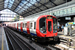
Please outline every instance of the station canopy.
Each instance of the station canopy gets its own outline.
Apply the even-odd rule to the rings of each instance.
[[[70,1],[72,0],[0,0],[0,11],[4,9],[8,9],[18,14],[19,15],[23,16],[24,17],[37,13],[43,11],[47,9],[53,8],[54,7],[65,3]]]

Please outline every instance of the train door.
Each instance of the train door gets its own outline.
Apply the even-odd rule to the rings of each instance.
[[[30,32],[32,36],[36,36],[36,22],[32,21],[34,22],[30,22]]]
[[[21,23],[20,26],[21,24],[20,30],[21,28],[21,32],[23,32],[23,22],[21,22]]]
[[[32,35],[33,31],[33,22],[30,22],[30,32]]]
[[[18,29],[18,22],[17,24],[17,31]]]
[[[47,28],[46,26],[47,30],[47,32],[51,37],[53,34],[53,23],[52,25],[53,21],[52,18],[48,18],[47,16],[46,24]]]
[[[15,27],[17,30],[17,23],[15,23]]]
[[[21,23],[19,21],[18,26],[18,30],[21,31],[20,26],[21,28]]]
[[[27,22],[25,22],[25,25],[24,32],[27,33]]]
[[[34,20],[33,25],[33,35],[36,36],[37,36],[36,33],[36,22]]]
[[[27,23],[25,22],[23,22],[23,32],[26,33],[27,33]]]
[[[25,31],[25,24],[24,21],[22,27],[23,31]]]
[[[30,22],[28,20],[27,25],[27,33],[30,34],[30,32],[29,28]]]

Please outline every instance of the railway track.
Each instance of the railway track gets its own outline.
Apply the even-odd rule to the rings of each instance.
[[[51,48],[51,50],[60,50],[60,49],[55,47],[51,45],[49,45],[45,47]]]
[[[16,45],[14,47],[13,42],[11,42],[11,39],[10,41],[12,46],[13,46],[13,48],[17,49],[16,48],[18,48],[20,50],[21,49],[21,50],[25,50],[25,49],[27,50],[38,50],[34,48],[25,42],[25,41],[22,40],[23,38],[26,38],[22,35],[23,38],[19,38],[20,37],[14,34],[14,32],[8,28],[5,28],[5,32],[8,32],[6,33],[6,36],[7,34],[12,34],[10,36],[13,37],[13,40],[15,38],[14,42],[15,41]],[[47,46],[40,44],[36,43],[37,45],[43,48],[43,50],[60,50],[60,49],[48,44]],[[10,38],[9,35],[8,35],[8,38]],[[21,43],[23,43],[21,44]],[[28,45],[28,47],[27,46]],[[9,31],[8,30],[9,30]],[[26,44],[25,44],[26,43]],[[27,44],[27,45],[26,45]],[[17,45],[18,45],[18,46]],[[16,46],[17,46],[17,47]],[[16,48],[15,48],[16,47]],[[19,47],[19,48],[18,47]],[[26,49],[27,48],[27,49]]]
[[[61,50],[59,48],[53,47],[55,46],[49,43],[45,44],[46,43],[40,44],[38,43],[36,44],[42,47],[46,49],[44,50]]]
[[[5,28],[5,32],[12,46],[12,50],[35,50],[35,48],[34,48],[28,44],[16,35],[7,28]]]

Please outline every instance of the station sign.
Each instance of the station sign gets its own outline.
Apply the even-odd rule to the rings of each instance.
[[[75,24],[75,22],[68,22],[68,24]]]
[[[69,22],[68,24],[73,24],[73,22]]]

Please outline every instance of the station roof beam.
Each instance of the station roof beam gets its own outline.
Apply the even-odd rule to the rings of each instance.
[[[4,9],[4,0],[0,0],[0,11]]]
[[[68,2],[72,0],[0,0],[0,11],[4,9],[8,9],[18,14],[19,15],[23,16],[24,17],[37,13],[43,11],[47,9],[49,9],[62,4]]]

